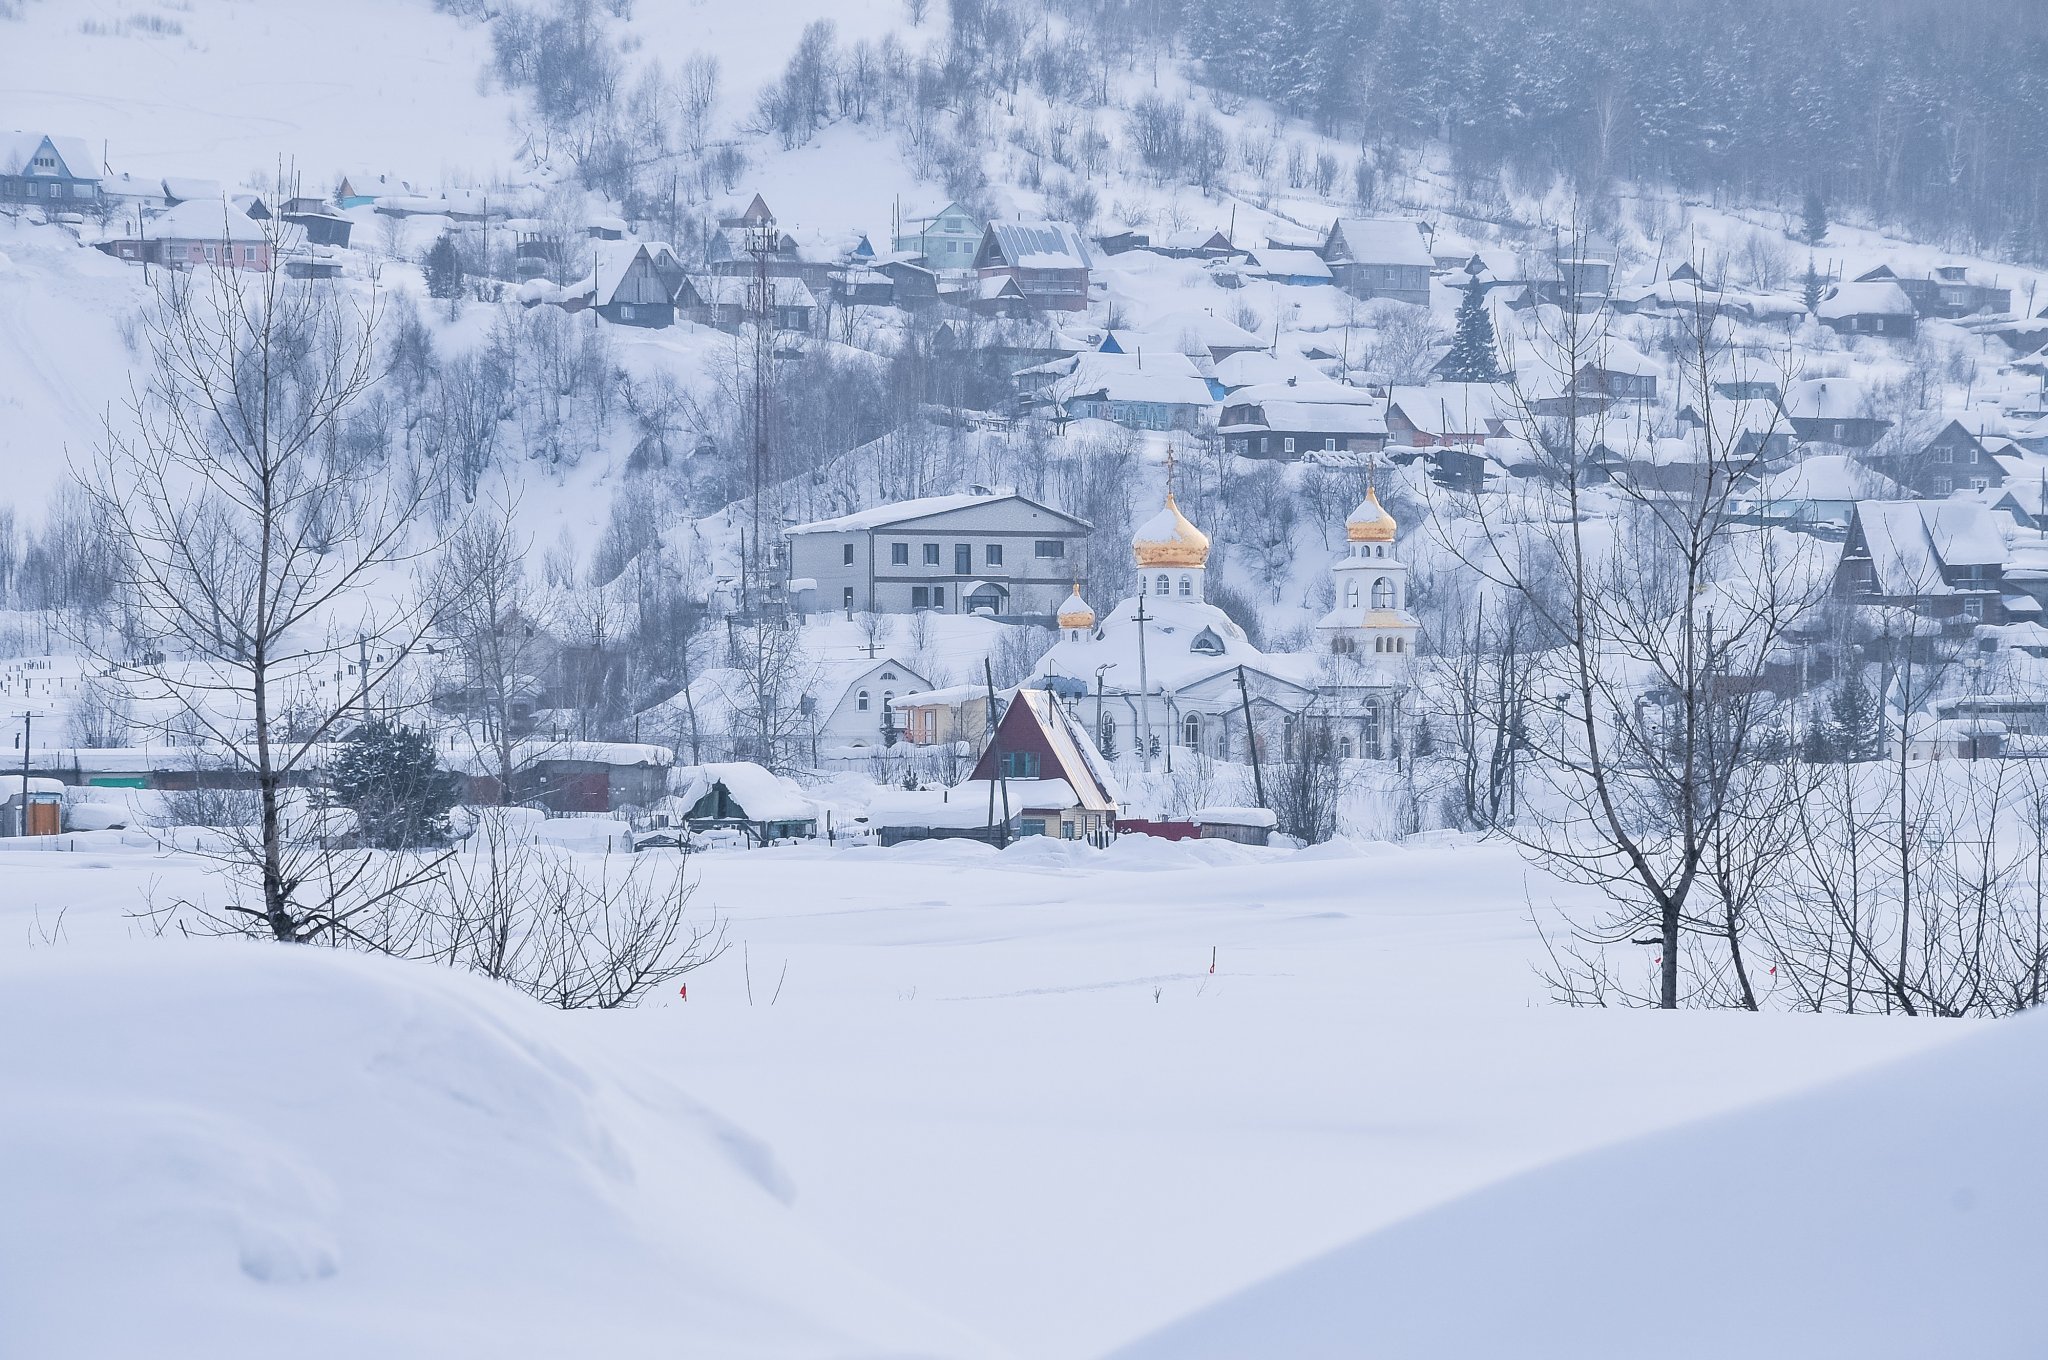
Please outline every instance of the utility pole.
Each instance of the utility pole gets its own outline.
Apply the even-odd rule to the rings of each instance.
[[[999,848],[1007,848],[1011,810],[1006,778],[997,739],[999,728],[996,718],[996,691],[993,681],[992,664],[986,657],[984,663],[988,710],[991,722],[989,751],[994,778],[991,784],[989,820],[994,823],[996,788],[1001,787],[1003,807],[1003,818],[997,830]]]
[[[770,322],[774,305],[767,259],[775,244],[775,228],[771,219],[748,228],[747,247],[755,266],[748,309],[753,313],[753,347],[750,400],[753,431],[750,451],[751,499],[751,523],[754,554],[759,554],[761,545],[761,506],[765,487],[768,456],[768,367],[772,359],[773,344]]]
[[[1244,668],[1241,663],[1236,669],[1236,677],[1240,695],[1247,736],[1247,748],[1253,772],[1257,806],[1263,809],[1266,805],[1261,768]]]
[[[25,710],[23,716],[24,724],[20,803],[17,834],[24,838],[28,835],[30,780],[33,712]]]
[[[363,721],[366,725],[371,721],[371,710],[369,694],[370,678],[369,657],[366,634],[358,633],[360,677],[360,703]]]
[[[1145,641],[1145,624],[1154,618],[1145,612],[1144,582],[1141,574],[1138,607],[1132,618],[1138,627],[1139,698],[1138,711],[1142,725],[1139,741],[1143,770],[1148,774],[1151,769],[1151,756],[1152,734],[1149,703],[1149,688]]]

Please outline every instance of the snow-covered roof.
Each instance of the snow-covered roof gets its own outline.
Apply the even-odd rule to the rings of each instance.
[[[1216,362],[1214,372],[1215,379],[1228,389],[1239,389],[1257,385],[1285,385],[1288,379],[1293,378],[1303,383],[1321,379],[1321,373],[1309,361],[1293,356],[1276,356],[1264,350],[1248,350],[1232,354]]]
[[[1332,277],[1328,263],[1313,249],[1264,247],[1249,253],[1249,266],[1254,274],[1269,277],[1304,277],[1327,281]]]
[[[1189,816],[1189,820],[1196,824],[1235,825],[1273,828],[1277,826],[1277,815],[1269,809],[1244,807],[1211,806],[1198,809]]]
[[[1192,358],[1177,351],[1115,354],[1091,350],[1057,363],[1067,371],[1058,389],[1072,399],[1100,393],[1113,400],[1204,406],[1211,404],[1212,396],[1206,379]]]
[[[73,136],[49,134],[33,131],[0,132],[0,174],[19,175],[47,139],[68,171],[75,177],[99,178],[99,162],[85,139]]]
[[[1365,388],[1328,380],[1319,376],[1295,381],[1265,382],[1246,386],[1230,393],[1226,403],[1233,405],[1248,402],[1290,402],[1302,404],[1355,406],[1383,410],[1386,403]]]
[[[1268,400],[1254,404],[1264,419],[1243,424],[1220,426],[1218,431],[1226,433],[1234,429],[1261,428],[1272,430],[1300,430],[1334,434],[1384,435],[1387,429],[1383,410],[1379,405],[1306,402]]]
[[[214,242],[259,242],[266,239],[265,229],[223,198],[191,200],[181,203],[144,224],[143,231],[146,236],[159,240],[192,240]]]
[[[1600,372],[1654,377],[1662,374],[1662,367],[1631,344],[1617,337],[1609,337],[1605,342],[1599,355],[1585,366]]]
[[[1417,222],[1405,219],[1361,218],[1339,218],[1332,228],[1332,237],[1338,248],[1331,258],[1371,264],[1433,266],[1435,260],[1427,248]]]
[[[167,198],[183,201],[203,199],[217,200],[228,196],[222,183],[211,179],[181,176],[163,176],[161,182],[164,194]]]
[[[788,535],[858,531],[889,526],[952,511],[1021,498],[1011,491],[998,490],[925,497],[890,503],[832,518],[792,526],[784,531]]]
[[[682,277],[682,267],[672,248],[665,242],[623,243],[597,252],[594,271],[595,285],[595,306],[609,306],[634,264],[644,256],[657,270],[667,272],[676,278]]]
[[[767,822],[816,820],[817,806],[796,783],[755,763],[739,761],[675,767],[669,774],[669,792],[684,804],[694,804],[716,785],[722,784],[750,821]]]
[[[1996,517],[1982,506],[1952,501],[1858,502],[1855,516],[1871,558],[1875,584],[1880,594],[1898,598],[1955,593],[1943,577],[1943,566],[2003,565],[2008,549]]]
[[[1041,221],[990,222],[987,230],[994,235],[1002,257],[1010,266],[1035,270],[1090,269],[1093,262],[1085,237],[1069,222]]]
[[[642,767],[667,768],[674,763],[674,753],[667,747],[645,743],[618,743],[533,737],[521,741],[512,748],[511,756],[514,767],[526,767],[542,762],[561,762],[599,764],[615,767]],[[496,752],[457,746],[445,753],[445,763],[451,770],[474,775],[488,775],[497,771]]]
[[[1818,420],[1844,420],[1870,418],[1874,412],[1870,395],[1862,384],[1852,379],[1835,377],[1803,380],[1793,384],[1786,390],[1782,405],[1788,418]]]
[[[1854,282],[1834,285],[1825,294],[1816,309],[1816,315],[1824,321],[1860,315],[1915,315],[1915,309],[1907,294],[1896,282]]]
[[[753,278],[725,275],[712,275],[693,278],[692,285],[703,302],[709,305],[746,307],[752,304],[751,290],[756,282]],[[801,279],[791,276],[773,276],[768,279],[771,307],[816,307],[815,295]]]
[[[1780,505],[1807,502],[1901,501],[1911,499],[1913,493],[1857,459],[1843,455],[1826,454],[1810,456],[1792,467],[1765,478],[1746,499],[1758,505]]]
[[[1143,327],[1144,333],[1175,336],[1182,346],[1192,342],[1207,350],[1226,349],[1243,351],[1256,350],[1266,342],[1260,337],[1232,321],[1206,312],[1192,311],[1179,311],[1155,319]]]
[[[1430,434],[1467,434],[1484,432],[1491,421],[1505,423],[1515,413],[1513,391],[1505,384],[1465,383],[1437,383],[1424,386],[1395,386],[1389,390],[1388,409],[1398,409],[1417,428]]]

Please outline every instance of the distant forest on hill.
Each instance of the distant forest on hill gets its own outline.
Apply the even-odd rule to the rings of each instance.
[[[2035,259],[2048,258],[2048,0],[1285,0],[1254,4],[1153,0],[1135,25],[1126,6],[1107,0],[1125,27],[1171,32],[1217,91],[1268,100],[1331,131],[1356,132],[1367,146],[1406,147],[1441,138],[1463,169],[1481,174],[1504,166],[1537,177],[1560,171],[1584,188],[1627,177],[1799,207],[1816,191],[1835,214],[1898,223],[1937,240]]]

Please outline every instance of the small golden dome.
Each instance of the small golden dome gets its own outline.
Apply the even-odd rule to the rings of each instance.
[[[1057,625],[1063,629],[1085,629],[1094,627],[1097,615],[1082,597],[1076,582],[1069,598],[1063,605],[1056,617]]]
[[[1205,566],[1210,549],[1210,539],[1179,511],[1172,493],[1168,492],[1163,509],[1139,527],[1133,538],[1133,548],[1137,565],[1142,568],[1200,568]]]
[[[1369,488],[1366,497],[1346,520],[1347,540],[1354,543],[1392,543],[1397,531],[1396,521],[1380,503],[1374,488]]]

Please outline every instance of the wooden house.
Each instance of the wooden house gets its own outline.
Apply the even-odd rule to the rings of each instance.
[[[1960,490],[1984,490],[2002,486],[2007,476],[2004,468],[1963,420],[1951,414],[1921,412],[1907,416],[1870,447],[1866,458],[1873,466],[1918,495],[1938,499]]]
[[[1476,444],[1508,434],[1507,423],[1514,413],[1514,395],[1506,384],[1460,383],[1437,383],[1424,386],[1396,386],[1390,389],[1385,417],[1389,443],[1426,448]]]
[[[1851,448],[1867,448],[1876,443],[1890,427],[1892,422],[1876,415],[1871,398],[1861,384],[1846,378],[1822,378],[1797,381],[1787,389],[1781,406],[1800,442],[1824,442]]]
[[[957,202],[950,202],[935,213],[906,220],[894,234],[893,247],[898,254],[913,257],[933,272],[962,271],[970,268],[983,237],[983,223],[970,209]]]
[[[1824,294],[1814,313],[1821,324],[1842,335],[1874,335],[1889,338],[1911,338],[1916,334],[1918,315],[1906,291],[1893,281],[1872,281],[1831,285]]]
[[[1887,266],[1881,266],[1857,277],[1856,283],[1892,283],[1905,293],[1918,315],[1955,319],[1985,313],[2005,313],[2011,311],[2011,289],[1971,281],[1966,266],[1954,264],[1938,266],[1926,277],[1904,277]]]
[[[716,275],[681,279],[674,296],[675,307],[690,321],[728,331],[736,331],[754,317],[765,302],[771,325],[775,330],[806,333],[813,329],[816,307],[814,294],[800,279],[791,277],[769,278],[764,295],[756,279]]]
[[[993,222],[985,228],[972,265],[984,287],[995,282],[1000,297],[1002,279],[1015,283],[1015,291],[1030,307],[1042,311],[1085,311],[1088,305],[1093,263],[1086,240],[1070,223],[1050,221]]]
[[[1318,253],[1326,264],[1336,285],[1361,298],[1386,298],[1428,307],[1430,272],[1434,264],[1419,223],[1403,219],[1339,218],[1330,228]]]
[[[1105,762],[1081,727],[1048,689],[1019,689],[1004,711],[970,776],[969,784],[996,784],[997,802],[1008,807],[1016,835],[1041,835],[1100,843],[1112,832],[1118,804],[1117,788]]]
[[[669,816],[692,831],[741,830],[755,846],[816,836],[819,810],[798,785],[755,763],[737,761],[678,767],[669,779],[674,792],[665,803]]]
[[[82,139],[34,132],[0,132],[0,207],[37,206],[50,213],[81,212],[98,205],[102,195],[102,179],[97,158]]]
[[[1859,501],[1853,508],[1834,583],[1835,593],[1850,600],[1904,607],[1951,628],[2008,622],[2002,601],[2004,569],[2009,550],[1997,516],[1984,506],[1962,501]]]
[[[1318,453],[1375,453],[1386,445],[1388,433],[1384,404],[1369,400],[1346,403],[1265,398],[1253,401],[1225,401],[1216,431],[1231,452],[1241,456],[1292,461]]]
[[[596,264],[594,304],[600,316],[615,324],[660,328],[673,325],[676,317],[675,297],[686,281],[686,273],[672,249],[664,243],[642,243],[629,250],[600,248]]]
[[[119,259],[178,269],[217,267],[266,272],[273,267],[272,241],[266,230],[224,200],[184,202],[143,225],[140,234],[102,241],[97,248]]]

